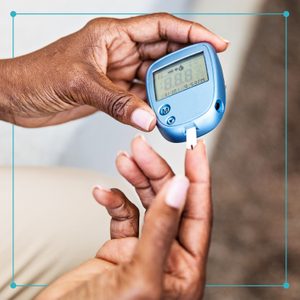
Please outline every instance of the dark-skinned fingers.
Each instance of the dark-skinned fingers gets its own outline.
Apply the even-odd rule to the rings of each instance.
[[[187,178],[183,176],[175,176],[166,183],[156,197],[148,210],[143,227],[141,237],[136,249],[133,259],[137,268],[143,268],[145,276],[150,280],[159,284],[161,284],[163,273],[168,255],[177,233],[182,210],[186,200],[187,191],[189,186],[189,182]]]
[[[186,174],[190,181],[190,187],[188,193],[186,205],[182,217],[181,225],[179,233],[179,238],[180,242],[188,252],[198,259],[200,266],[199,271],[201,268],[204,270],[210,242],[212,223],[212,210],[210,174],[208,160],[205,145],[202,140],[199,140],[197,146],[192,150],[187,150],[185,162]]]
[[[205,268],[207,259],[211,236],[212,224],[212,208],[211,195],[210,191],[204,191],[202,187],[199,184],[191,183],[190,188],[188,192],[188,203],[184,211],[182,219],[182,223],[180,229],[178,238],[180,242],[189,253],[194,256],[201,268]]]
[[[139,211],[137,207],[131,202],[127,198],[120,190],[116,189],[107,190],[98,186],[93,189],[93,194],[96,201],[105,207],[112,218],[111,221],[110,232],[112,240],[113,239],[128,237],[138,237],[139,229]]]
[[[141,43],[144,42],[153,42],[163,40],[167,40],[179,43],[196,43],[205,41],[211,43],[217,51],[224,51],[228,45],[228,41],[213,33],[203,26],[198,23],[182,19],[166,13],[157,13],[146,15],[131,18],[119,20],[128,34],[133,41]]]
[[[131,87],[132,83],[124,80],[116,79],[111,79],[111,80],[114,84],[127,91],[129,91],[130,87]]]
[[[145,176],[141,170],[129,154],[123,151],[119,152],[116,158],[116,165],[119,172],[130,184],[134,186],[138,194],[143,206],[147,209],[151,203],[155,196],[155,194],[151,186],[149,179]]]
[[[139,60],[139,55],[137,52],[136,55],[137,57],[135,62],[134,63],[130,62],[126,63],[126,59],[124,59],[124,53],[123,55],[121,51],[120,56],[123,56],[121,61],[113,66],[110,66],[108,70],[106,75],[113,81],[116,80],[130,81],[135,78],[136,72],[141,63],[140,58]]]
[[[82,85],[82,90],[76,92],[85,95],[81,97],[84,103],[95,107],[103,111],[119,121],[145,131],[152,131],[156,123],[156,118],[154,113],[147,103],[142,99],[136,95],[120,87],[112,82],[109,78],[104,75],[99,75],[101,78],[97,81],[89,81],[88,87]],[[86,90],[86,94],[82,92]]]
[[[146,77],[147,71],[149,67],[153,62],[153,60],[146,60],[148,61],[143,61],[140,65],[136,73],[136,77],[140,80],[145,82],[146,81]]]
[[[113,83],[135,95],[141,99],[145,101],[146,101],[146,91],[144,82],[137,80],[133,82],[131,82],[120,80],[114,80]]]
[[[138,136],[133,139],[131,146],[132,150],[132,156],[134,160],[144,174],[149,180],[151,184],[153,190],[156,194],[160,190],[165,183],[167,181],[174,176],[174,174],[171,168],[165,160],[147,143],[146,139],[142,136]]]
[[[140,98],[141,99],[145,101],[146,101],[146,91],[145,84],[143,83],[138,82],[134,82],[133,84],[132,82],[131,88],[130,86],[129,92],[134,94]]]
[[[161,41],[157,42],[151,43],[146,43],[140,44],[139,50],[141,59],[143,61],[140,65],[136,73],[137,74],[137,78],[143,81],[145,81],[148,68],[154,61],[155,60],[167,54],[175,51],[187,46],[187,44],[184,44],[167,41]]]
[[[140,53],[140,58],[142,61],[155,60],[167,54],[175,51],[187,46],[186,44],[178,43],[165,40],[156,42],[148,43],[143,43],[139,44],[138,49],[139,55]]]

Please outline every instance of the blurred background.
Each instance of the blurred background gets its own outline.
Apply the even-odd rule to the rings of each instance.
[[[230,41],[230,47],[226,52],[219,55],[223,68],[227,89],[227,111],[221,125],[205,137],[209,153],[212,170],[214,205],[214,228],[208,268],[208,283],[237,284],[282,284],[284,280],[284,18],[280,16],[226,16],[222,15],[194,16],[183,15],[187,19],[197,21]],[[0,18],[0,58],[11,57],[11,24],[10,11],[25,12],[153,12],[158,11],[181,12],[275,12],[290,11],[289,24],[289,226],[289,272],[291,288],[287,290],[280,288],[207,288],[205,299],[298,299],[300,291],[299,282],[300,275],[299,260],[299,222],[296,217],[300,207],[297,203],[299,191],[299,153],[300,149],[299,134],[299,84],[299,61],[300,45],[298,35],[300,6],[298,1],[261,1],[257,0],[241,1],[236,0],[218,1],[201,0],[177,1],[120,1],[109,2],[89,0],[70,2],[65,0],[36,2],[19,0],[1,3]],[[138,132],[134,129],[119,124],[101,112],[87,118],[58,126],[39,129],[26,129],[15,126],[15,165],[20,166],[69,167],[95,171],[110,176],[116,180],[121,180],[116,171],[113,160],[120,149],[129,150],[131,140]],[[15,20],[15,56],[31,52],[81,28],[92,16],[17,16]],[[169,144],[155,131],[145,136],[156,150],[164,156],[176,172],[182,172],[185,145]],[[0,166],[10,166],[12,157],[10,124],[0,122]]]

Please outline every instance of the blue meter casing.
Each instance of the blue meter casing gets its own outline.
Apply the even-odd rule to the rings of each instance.
[[[165,56],[154,62],[149,68],[147,72],[146,79],[147,97],[150,105],[156,114],[157,118],[157,126],[162,135],[168,140],[172,142],[182,142],[186,141],[186,130],[192,127],[196,128],[197,138],[214,129],[219,123],[224,115],[226,104],[225,85],[221,65],[215,50],[209,43],[198,43],[181,49]]]

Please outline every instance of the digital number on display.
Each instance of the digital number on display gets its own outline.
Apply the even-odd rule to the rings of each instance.
[[[169,65],[155,72],[154,73],[154,80],[156,101],[158,101],[173,95],[190,88],[208,81],[208,75],[204,55],[203,53],[200,53],[181,60],[175,63]]]

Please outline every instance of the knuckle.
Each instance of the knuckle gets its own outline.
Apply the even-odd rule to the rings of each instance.
[[[123,93],[117,93],[119,94],[112,95],[109,100],[108,105],[108,112],[113,118],[121,120],[125,119],[128,113],[128,107],[131,100],[131,95]]]
[[[102,17],[100,18],[95,18],[89,21],[86,25],[87,28],[94,30],[96,28],[97,30],[99,26],[107,26],[107,24],[111,24],[116,22],[116,19],[107,17],[108,18]]]
[[[85,28],[88,35],[94,40],[95,44],[97,44],[99,40],[109,42],[113,39],[114,34],[112,33],[117,29],[119,22],[119,20],[114,18],[109,18],[103,17],[101,18],[97,18],[90,21],[86,24]]]
[[[138,206],[136,206],[132,203],[131,209],[132,207],[133,216],[139,218],[140,214],[139,209],[136,207]]]
[[[110,240],[106,240],[108,241],[105,241],[103,245],[101,247],[97,252],[95,256],[97,258],[102,258],[103,250],[104,249],[109,245]]]
[[[161,12],[153,14],[159,19],[162,20],[169,19],[173,17],[170,13],[164,12]]]
[[[115,194],[115,198],[116,196],[119,200],[119,205],[113,208],[119,215],[121,221],[125,220],[138,218],[139,216],[139,211],[137,207],[131,202],[121,190],[114,188],[112,188],[111,191],[113,191]]]

